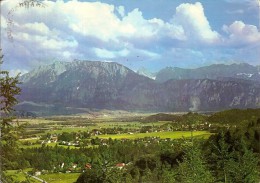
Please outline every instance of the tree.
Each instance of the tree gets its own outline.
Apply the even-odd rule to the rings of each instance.
[[[77,180],[76,183],[102,183],[103,181],[101,176],[98,176],[102,173],[99,170],[95,169],[92,169],[88,170],[80,175]]]
[[[229,174],[229,167],[234,155],[233,152],[231,145],[227,143],[226,142],[225,138],[230,139],[227,135],[229,136],[229,133],[225,136],[224,132],[222,132],[218,135],[217,140],[217,142],[216,143],[212,143],[213,146],[211,154],[211,160],[216,163],[212,163],[215,165],[214,170],[215,168],[217,178],[221,181],[226,183],[229,182],[230,175]]]
[[[176,180],[176,172],[172,169],[168,169],[164,168],[162,172],[162,174],[161,179],[162,183],[174,183],[176,182],[175,178]]]
[[[20,94],[21,90],[17,85],[19,84],[19,79],[18,81],[19,75],[18,73],[18,75],[14,77],[10,77],[8,71],[5,71],[1,69],[1,65],[3,64],[3,56],[0,52],[1,57],[0,55],[0,101],[1,113],[1,117],[8,117],[13,110],[13,106],[17,104],[18,100],[17,102],[16,96]],[[7,125],[7,123],[3,123],[6,125]],[[1,49],[0,51],[1,53]]]
[[[91,169],[87,169],[85,172],[80,175],[76,182],[79,183],[85,183],[85,182],[89,183],[93,182],[104,183],[108,182],[109,183],[116,183],[123,179],[123,171],[115,167],[116,163],[116,162],[114,158],[114,152],[110,149],[106,147],[99,147],[98,151],[93,156],[90,165],[91,163]]]
[[[75,139],[72,133],[67,132],[63,132],[62,134],[58,136],[59,141],[64,141],[69,142],[75,140]]]
[[[6,176],[2,172],[7,168],[17,168],[18,164],[15,161],[19,152],[19,150],[17,142],[20,129],[20,125],[16,126],[13,124],[13,119],[12,114],[14,105],[18,103],[17,102],[16,95],[20,95],[21,89],[18,87],[19,81],[18,79],[19,75],[12,77],[10,76],[8,71],[5,71],[0,68],[0,109],[1,107],[0,116],[0,152],[1,156],[0,158],[0,162],[2,170],[0,170],[1,174],[1,181],[5,183]],[[3,61],[3,56],[1,53],[0,60],[0,66],[2,65]]]
[[[228,131],[226,133],[222,132],[215,136],[210,149],[211,150],[209,158],[211,162],[212,168],[215,172],[215,177],[216,175],[218,181],[227,183],[230,182],[259,182],[259,166],[258,168],[259,158],[256,154],[254,154],[252,150],[248,148],[243,136],[240,137],[240,139],[236,139],[233,134]]]
[[[258,158],[251,150],[245,149],[244,153],[236,152],[235,158],[237,159],[231,159],[229,164],[230,166],[229,167],[231,178],[231,182],[236,182],[251,183],[258,182],[259,180],[259,173],[258,166],[259,160]]]
[[[202,121],[203,123],[204,118],[203,120],[203,116],[202,116],[197,113],[193,113],[189,112],[187,115],[186,114],[184,119],[187,124],[189,127],[189,129],[191,133],[191,140],[193,140],[193,132],[195,128],[196,130],[198,123],[199,125]]]
[[[201,151],[201,150],[198,145],[196,145],[192,142],[193,143],[188,143],[185,148],[185,154],[183,158],[183,161],[179,163],[178,171],[179,173],[179,181],[185,183],[204,182],[210,183],[214,181],[214,179],[211,173],[208,168],[205,160]]]
[[[18,168],[19,165],[16,160],[19,159],[20,150],[18,147],[18,139],[19,135],[23,130],[23,126],[18,124],[13,124],[13,118],[12,114],[14,105],[18,103],[16,96],[20,94],[21,90],[18,86],[19,82],[18,77],[19,79],[19,74],[14,77],[10,76],[8,71],[2,70],[1,65],[2,67],[3,61],[2,49],[0,47],[0,156],[0,182],[13,182],[12,178],[5,175],[4,172],[7,168]],[[23,0],[17,4],[17,6],[12,9],[8,12],[7,33],[9,40],[13,42],[12,29],[13,23],[12,19],[13,13],[17,7],[25,7],[27,8],[36,6],[39,7],[46,7],[40,0]],[[22,164],[27,164],[24,160]]]

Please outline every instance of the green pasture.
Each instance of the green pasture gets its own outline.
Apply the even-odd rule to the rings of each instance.
[[[28,142],[35,143],[40,139],[28,138],[26,139],[20,139],[21,142]]]
[[[40,181],[34,179],[28,176],[23,172],[16,170],[7,170],[6,173],[7,176],[11,176],[14,182],[16,182],[29,181],[31,183],[39,183]]]
[[[47,174],[41,175],[38,177],[48,182],[49,183],[72,183],[76,181],[80,174],[80,173],[55,173],[51,174]]]
[[[191,132],[189,131],[168,131],[166,132],[159,132],[143,133],[125,134],[101,135],[95,136],[97,137],[105,139],[110,139],[108,138],[117,139],[135,139],[149,137],[159,137],[162,139],[170,138],[172,139],[187,138],[191,137]],[[193,134],[194,137],[198,137],[207,138],[211,135],[212,135],[210,132],[206,131],[194,131]]]
[[[50,174],[45,174],[38,176],[40,178],[48,182],[49,183],[72,183],[76,181],[80,174],[81,173],[54,173]],[[20,171],[16,170],[8,170],[7,172],[6,170],[6,175],[10,176],[12,177],[14,182],[17,182],[28,181],[31,183],[37,183],[41,182],[28,176],[24,173]]]

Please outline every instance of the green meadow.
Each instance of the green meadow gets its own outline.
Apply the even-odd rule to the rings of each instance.
[[[76,181],[80,174],[81,173],[52,173],[54,174],[50,174],[40,175],[39,177],[44,180],[48,182],[49,183],[72,183]]]
[[[18,170],[7,170],[6,173],[7,176],[11,176],[14,182],[20,182],[27,181],[27,182],[29,181],[31,183],[39,183],[40,181],[34,179],[25,174],[25,173]]]
[[[48,182],[49,183],[72,183],[76,181],[80,174],[81,173],[52,173],[50,174],[45,174],[38,176],[39,178],[44,180]],[[22,182],[26,181],[32,183],[40,183],[40,181],[28,176],[23,172],[16,170],[9,170],[5,173],[8,175],[12,177],[14,182]]]
[[[167,132],[160,132],[142,133],[124,134],[106,135],[99,135],[95,137],[97,137],[105,139],[110,139],[108,138],[117,139],[135,139],[149,137],[159,137],[162,139],[170,138],[171,139],[187,138],[191,137],[191,132],[189,131],[171,131]],[[193,134],[194,137],[198,137],[207,138],[211,135],[212,135],[210,132],[206,131],[194,131]]]

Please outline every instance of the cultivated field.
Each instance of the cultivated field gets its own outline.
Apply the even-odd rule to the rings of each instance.
[[[162,139],[168,139],[166,138],[173,139],[187,138],[191,137],[191,132],[187,131],[172,131],[168,132],[156,132],[144,133],[128,134],[124,134],[106,135],[99,135],[96,137],[107,139],[111,138],[114,139],[135,139],[149,137],[158,137]],[[207,138],[212,134],[206,131],[194,131],[193,134],[194,138],[195,137]]]

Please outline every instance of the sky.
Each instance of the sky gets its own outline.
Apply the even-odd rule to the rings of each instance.
[[[43,1],[45,7],[18,7],[23,0],[3,0],[1,4],[1,46],[4,57],[4,63],[3,68],[8,70],[12,73],[25,73],[41,65],[50,64],[56,61],[72,62],[78,60],[117,62],[135,70],[142,68],[155,72],[167,66],[187,68],[195,68],[215,64],[248,63],[252,65],[260,65],[260,22],[259,18],[260,0],[254,0],[178,0],[103,0],[99,1],[63,0],[54,1],[47,0]]]

